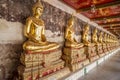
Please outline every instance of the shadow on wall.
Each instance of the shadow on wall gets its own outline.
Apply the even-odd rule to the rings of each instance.
[[[0,80],[5,80],[5,67],[2,65],[0,65]]]
[[[17,76],[16,72],[17,70],[16,69],[17,65],[18,67],[20,54],[22,51],[22,44],[12,44],[8,43],[10,44],[0,44],[0,80],[16,80],[12,78],[15,76]],[[6,79],[3,79],[4,78]]]

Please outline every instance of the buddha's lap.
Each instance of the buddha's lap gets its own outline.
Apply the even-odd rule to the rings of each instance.
[[[24,46],[24,49],[42,49],[46,48],[44,49],[49,48],[58,48],[59,46],[57,43],[47,42],[44,44],[40,44],[29,41],[26,41],[23,46]]]

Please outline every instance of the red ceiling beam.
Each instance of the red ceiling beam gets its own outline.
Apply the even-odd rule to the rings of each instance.
[[[97,20],[103,20],[107,19],[116,18],[120,17],[120,13],[118,14],[111,15],[109,16],[105,16],[93,18],[90,20],[94,20],[92,21]]]
[[[95,7],[96,9],[109,7],[111,6],[118,5],[120,4],[120,1],[118,0],[112,0],[107,2],[103,4],[101,4],[95,5]],[[88,7],[84,8],[80,9],[82,8],[78,9],[77,8],[77,12],[82,12],[91,10],[91,5]],[[106,1],[107,1],[108,0],[106,0]]]
[[[91,19],[92,21],[96,21],[105,20],[109,19],[120,18],[120,14],[112,16],[109,16],[102,18]]]
[[[119,28],[120,26],[106,26],[102,28],[111,28],[109,27],[115,28]]]
[[[120,29],[108,29],[106,30],[115,31],[120,31]]]
[[[100,25],[104,25],[111,24],[116,24],[120,23],[120,21],[114,21],[112,22],[101,23],[97,23]]]
[[[106,28],[104,29],[115,30],[120,30],[120,28]]]

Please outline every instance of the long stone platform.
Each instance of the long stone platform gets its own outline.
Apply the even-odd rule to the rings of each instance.
[[[74,72],[75,73],[72,73],[65,77],[59,80],[120,80],[120,75],[119,77],[120,73],[120,69],[119,65],[120,66],[119,62],[120,60],[120,56],[119,51],[120,53],[120,48],[113,50],[106,53],[106,55],[93,62],[86,66],[84,68]]]

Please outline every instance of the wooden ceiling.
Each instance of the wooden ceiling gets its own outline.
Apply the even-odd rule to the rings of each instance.
[[[120,36],[120,0],[61,0],[69,6],[75,9],[78,13],[82,14],[87,17],[91,20],[98,24],[99,25],[106,29],[120,38],[119,34]]]

